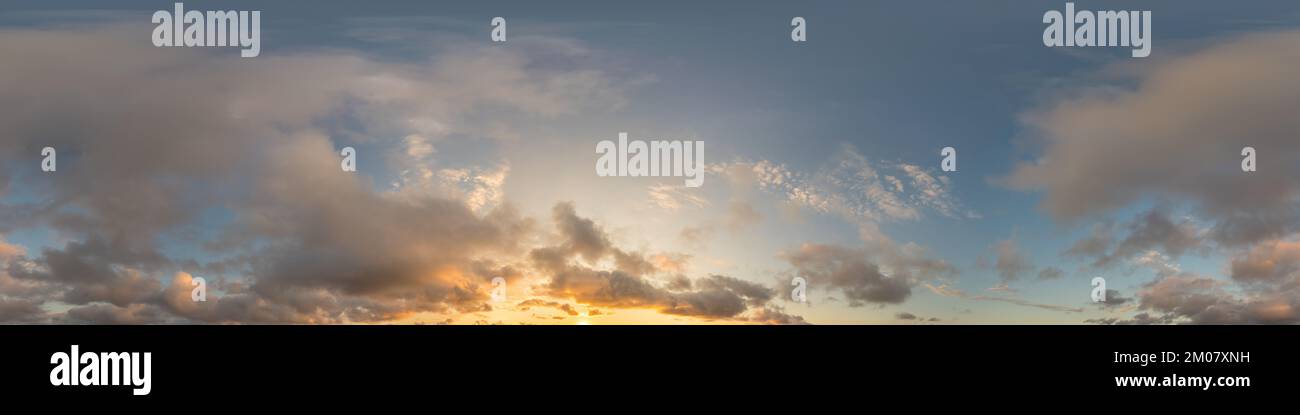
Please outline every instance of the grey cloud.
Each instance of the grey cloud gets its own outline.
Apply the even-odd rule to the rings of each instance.
[[[1070,313],[1083,312],[1082,308],[1034,302],[1029,300],[1015,297],[980,295],[975,295],[969,294],[959,289],[953,288],[943,284],[939,285],[925,284],[925,287],[936,295],[980,301],[986,301],[1003,302],[1023,306]]]
[[[553,209],[553,219],[558,230],[565,239],[564,250],[578,254],[588,261],[593,262],[605,256],[610,247],[611,243],[602,230],[597,227],[594,222],[589,219],[578,217],[572,203],[559,203]]]
[[[41,308],[41,301],[21,298],[12,298],[5,296],[0,296],[0,323],[35,323],[44,321],[47,313]]]
[[[1196,204],[1199,212],[1213,220],[1213,237],[1224,244],[1242,244],[1289,233],[1297,228],[1294,200],[1300,193],[1300,142],[1295,136],[1300,129],[1300,118],[1291,115],[1300,104],[1300,83],[1293,82],[1300,64],[1300,31],[1281,31],[1241,36],[1161,61],[1147,62],[1137,70],[1113,71],[1133,78],[1115,80],[1115,84],[1134,84],[1130,89],[1106,85],[1070,91],[1023,118],[1040,139],[1045,151],[1036,161],[1019,164],[1006,180],[1014,188],[1046,191],[1045,209],[1058,218],[1068,220],[1104,212],[1150,196],[1188,200]],[[1259,172],[1240,172],[1241,149],[1252,145],[1258,152]]]
[[[1047,280],[1058,279],[1064,276],[1065,272],[1059,268],[1053,266],[1049,266],[1040,270],[1037,275],[1038,279],[1043,280]]]
[[[1180,274],[1159,279],[1148,284],[1138,293],[1139,309],[1155,313],[1160,321],[1200,324],[1240,324],[1244,323],[1259,324],[1294,324],[1300,321],[1300,291],[1294,286],[1277,291],[1235,295],[1224,288],[1225,282],[1190,274]]]
[[[580,313],[570,304],[538,299],[528,299],[517,304],[516,307],[521,310],[526,311],[533,307],[553,308],[561,311],[570,316],[575,316]]]
[[[1094,265],[1102,265],[1106,262],[1108,253],[1111,247],[1114,243],[1114,223],[1107,221],[1093,225],[1088,236],[1074,243],[1063,255],[1067,256],[1087,258],[1096,258]]]
[[[824,287],[841,291],[850,302],[850,306],[860,306],[870,303],[895,304],[901,303],[911,295],[911,282],[902,277],[884,275],[877,264],[869,262],[863,250],[846,248],[834,245],[806,244],[795,251],[782,254],[783,258],[794,268],[797,275],[807,279],[811,287]]]
[[[164,322],[164,316],[161,310],[154,305],[134,304],[124,307],[107,304],[96,304],[70,309],[62,318],[62,322],[77,324],[151,324]]]
[[[1151,251],[1156,251],[1174,258],[1190,253],[1206,253],[1213,243],[1206,239],[1203,233],[1191,219],[1186,218],[1175,220],[1167,208],[1159,206],[1139,214],[1121,226],[1116,225],[1109,221],[1095,224],[1087,237],[1078,241],[1062,254],[1067,257],[1091,259],[1090,265],[1094,267],[1109,267],[1130,259],[1144,255]],[[1122,238],[1117,238],[1122,229]]]
[[[1132,301],[1132,299],[1121,295],[1119,291],[1111,289],[1105,291],[1106,295],[1105,300],[1101,304],[1107,307],[1112,307],[1126,304]]]
[[[663,286],[645,277],[660,271],[654,264],[635,253],[629,253],[613,245],[608,236],[593,220],[578,216],[572,203],[560,203],[553,208],[553,220],[561,239],[551,246],[533,249],[529,256],[534,267],[551,279],[544,289],[549,296],[571,300],[590,306],[653,308],[667,314],[771,323],[802,323],[802,318],[790,316],[771,308],[769,304],[776,296],[775,290],[742,279],[720,275],[690,280],[678,274]],[[575,261],[580,258],[590,264],[614,256],[615,270],[595,269]]]
[[[803,317],[786,313],[784,309],[774,306],[767,306],[757,310],[750,315],[746,320],[765,324],[780,325],[805,325],[810,324]]]
[[[1230,275],[1234,280],[1246,283],[1259,282],[1278,282],[1289,278],[1293,278],[1300,269],[1300,243],[1289,241],[1275,241],[1263,242],[1253,247],[1249,251],[1232,258],[1230,268]]]
[[[487,309],[482,286],[492,277],[481,257],[526,252],[520,245],[532,231],[531,222],[504,204],[484,213],[473,211],[453,194],[378,191],[367,177],[339,172],[337,147],[353,145],[383,153],[401,151],[400,137],[417,134],[441,140],[455,135],[509,135],[504,127],[484,115],[513,113],[552,117],[621,105],[623,86],[598,69],[536,67],[550,53],[571,53],[550,47],[512,48],[447,47],[411,61],[385,62],[340,50],[239,59],[195,49],[160,49],[140,40],[137,25],[80,29],[6,29],[0,32],[0,55],[17,56],[0,75],[0,134],[0,190],[23,186],[40,202],[0,204],[0,230],[51,227],[67,245],[10,261],[4,281],[8,291],[45,282],[43,298],[75,305],[60,321],[139,323],[184,319],[207,322],[337,322],[386,320],[419,311],[470,311]],[[223,258],[218,267],[242,282],[198,305],[176,301],[189,277],[162,284],[162,278],[197,262],[160,255],[158,245],[169,238],[196,240],[203,213],[220,208],[232,218],[218,225],[218,239],[200,244]],[[28,167],[44,145],[59,149],[59,175],[40,175]],[[573,248],[597,256],[604,241],[577,238]],[[30,304],[9,301],[5,314],[26,315]],[[354,123],[325,123],[327,117],[343,117]]]
[[[998,242],[995,246],[996,259],[993,265],[1004,283],[1018,280],[1021,274],[1032,272],[1035,268],[1026,257],[1020,253],[1014,239],[1007,239]]]
[[[1169,217],[1167,213],[1159,209],[1153,209],[1138,217],[1129,226],[1129,233],[1119,244],[1112,256],[1127,258],[1154,248],[1159,248],[1161,252],[1173,257],[1177,257],[1188,251],[1198,248],[1202,245],[1202,241],[1194,224],[1187,220],[1176,222]]]
[[[63,302],[77,305],[95,302],[106,302],[119,306],[123,306],[147,300],[157,292],[161,285],[158,281],[149,277],[148,273],[159,270],[168,264],[167,259],[155,252],[131,250],[118,241],[106,241],[93,235],[83,242],[70,242],[62,250],[48,249],[42,250],[42,256],[34,261],[40,267],[10,267],[9,272],[14,278],[48,284],[60,284]]]

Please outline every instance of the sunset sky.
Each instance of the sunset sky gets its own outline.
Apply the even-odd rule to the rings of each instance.
[[[236,48],[156,48],[150,42],[152,12],[172,9],[171,1],[71,2],[5,1],[0,16],[0,323],[71,324],[235,323],[586,324],[1039,324],[1296,323],[1300,312],[1300,2],[1076,1],[1078,9],[1151,9],[1155,28],[1151,57],[1132,59],[1127,48],[1049,48],[1042,45],[1043,13],[1065,2],[982,1],[764,2],[457,2],[184,2],[192,10],[261,10],[261,55],[243,59]],[[637,140],[703,140],[707,173],[702,187],[685,187],[681,177],[597,177],[595,145],[624,133]],[[497,15],[508,19],[508,42],[491,43],[489,21]],[[1112,291],[1104,304],[1092,302],[1090,280],[1100,275]],[[1244,145],[1258,149],[1258,172],[1239,169]],[[790,41],[793,16],[808,20],[808,42]],[[358,172],[340,171],[341,148],[356,148]],[[41,148],[57,148],[57,172],[41,172]],[[940,171],[941,148],[958,150],[956,172]],[[808,303],[793,302],[791,280],[808,280]],[[208,281],[207,302],[191,301],[193,277]],[[504,302],[490,296],[497,276],[508,283]]]

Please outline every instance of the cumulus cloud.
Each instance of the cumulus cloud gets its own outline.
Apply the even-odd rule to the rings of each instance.
[[[24,299],[20,298],[12,298],[0,296],[0,323],[29,323],[44,322],[47,313],[40,307],[41,302],[37,300]]]
[[[1133,299],[1123,296],[1119,291],[1112,289],[1107,289],[1105,292],[1105,300],[1101,302],[1101,305],[1105,307],[1112,307],[1119,306],[1130,303]]]
[[[1223,323],[1239,321],[1241,317],[1240,313],[1240,305],[1231,295],[1224,291],[1224,283],[1214,279],[1190,275],[1176,275],[1160,279],[1142,288],[1138,294],[1141,300],[1140,308],[1187,318],[1196,323]]]
[[[809,324],[803,317],[786,313],[782,308],[774,306],[769,306],[757,310],[749,315],[745,320],[758,323],[776,325],[804,325]]]
[[[795,268],[795,274],[808,280],[810,287],[841,292],[848,301],[850,306],[859,307],[869,303],[886,304],[900,304],[912,294],[911,288],[914,282],[905,277],[885,275],[878,264],[867,261],[867,254],[864,250],[831,245],[805,243],[794,251],[782,254],[782,258]]]
[[[1063,255],[1065,256],[1090,260],[1089,266],[1100,268],[1110,267],[1131,260],[1136,260],[1152,251],[1171,258],[1177,258],[1188,253],[1207,253],[1213,243],[1205,237],[1206,231],[1202,230],[1193,219],[1186,217],[1175,219],[1166,207],[1158,206],[1137,215],[1129,221],[1121,225],[1108,221],[1099,222],[1092,227],[1088,236],[1074,243]]]
[[[1294,278],[1300,270],[1300,242],[1283,240],[1274,240],[1260,243],[1253,247],[1247,252],[1231,260],[1230,273],[1231,278],[1237,281],[1248,283],[1255,282],[1280,282],[1290,278]]]
[[[32,267],[10,267],[9,274],[18,279],[39,283],[57,284],[59,288],[59,299],[68,304],[80,305],[95,302],[104,302],[119,306],[125,306],[150,299],[162,287],[158,281],[147,275],[168,263],[167,259],[156,252],[130,249],[119,240],[107,241],[93,236],[82,242],[70,242],[62,249],[45,249]]]
[[[725,275],[712,275],[692,280],[676,273],[665,283],[648,277],[666,270],[658,264],[673,264],[657,254],[654,260],[647,260],[639,253],[626,251],[614,245],[603,228],[591,219],[579,216],[571,203],[560,203],[553,207],[551,216],[560,238],[552,245],[533,249],[529,254],[533,267],[548,278],[543,294],[556,298],[571,300],[589,306],[610,307],[649,308],[668,314],[714,319],[793,324],[803,322],[801,317],[788,315],[771,304],[776,295],[776,290],[757,283]],[[599,268],[601,263],[613,263],[611,268]],[[673,267],[672,272],[682,271]]]
[[[1190,273],[1180,273],[1163,277],[1144,285],[1137,293],[1137,308],[1141,312],[1128,319],[1113,318],[1088,320],[1089,322],[1103,324],[1295,324],[1300,321],[1300,291],[1295,286],[1285,287],[1277,291],[1237,292],[1229,282]],[[1108,304],[1112,294],[1108,292]]]
[[[1034,266],[1019,250],[1014,238],[1009,238],[997,242],[994,247],[995,258],[993,266],[998,273],[1003,284],[1018,280],[1022,274],[1030,273],[1034,270]]]
[[[1291,242],[1300,226],[1300,214],[1294,206],[1300,190],[1300,143],[1295,136],[1300,129],[1300,118],[1290,115],[1300,102],[1300,85],[1293,81],[1300,65],[1300,31],[1290,30],[1236,35],[1188,52],[1140,64],[1122,63],[1103,70],[1089,86],[1062,91],[1022,118],[1043,151],[1034,160],[1018,165],[1005,180],[1013,188],[1045,191],[1044,209],[1063,221],[1096,216],[1143,201],[1156,200],[1157,206],[1120,225],[1106,220],[1094,226],[1088,237],[1075,243],[1064,255],[1089,259],[1092,266],[1105,267],[1123,262],[1153,269],[1157,277],[1137,292],[1134,300],[1140,312],[1129,319],[1098,319],[1094,322],[1126,324],[1195,323],[1294,323],[1299,302]],[[1216,252],[1230,257],[1227,280],[1181,270],[1176,261],[1182,255]],[[1242,148],[1248,146],[1256,149],[1258,172],[1241,172]],[[1166,203],[1185,204],[1185,216],[1176,216]]]
[[[163,318],[159,309],[155,306],[137,303],[122,307],[104,304],[96,304],[70,309],[62,318],[62,322],[78,324],[147,324],[160,322]]]
[[[423,312],[469,312],[487,309],[485,285],[492,277],[523,278],[507,258],[524,255],[534,225],[505,201],[501,188],[509,173],[509,164],[453,165],[438,157],[438,145],[456,137],[509,135],[494,115],[561,116],[622,105],[623,86],[598,69],[538,67],[537,62],[575,51],[545,42],[526,48],[446,47],[423,51],[428,58],[389,63],[340,49],[237,60],[199,49],[158,49],[138,40],[138,27],[106,25],[83,29],[7,29],[0,33],[0,53],[21,57],[0,74],[0,101],[7,110],[0,117],[0,166],[27,166],[45,145],[59,150],[59,174],[43,175],[15,167],[0,172],[0,190],[21,186],[35,201],[0,204],[0,230],[48,227],[66,244],[34,253],[0,244],[7,266],[0,281],[0,320],[19,321],[42,318],[47,300],[73,306],[56,320],[70,322],[140,323],[177,321],[321,323],[383,321]],[[365,175],[340,172],[338,149],[348,144],[392,163],[365,173],[394,179],[386,190]],[[196,269],[223,271],[233,282],[218,285],[206,304],[182,300]],[[197,242],[212,263],[162,254],[164,240]],[[570,248],[587,256],[602,256],[608,241],[575,237]],[[205,227],[215,234],[199,237],[194,229]],[[568,223],[578,236],[585,223]]]
[[[1106,73],[1121,77],[1112,83],[1068,91],[1023,118],[1041,141],[1043,152],[1036,160],[1018,165],[1006,180],[1012,187],[1045,191],[1044,208],[1059,219],[1074,219],[1120,207],[1150,195],[1191,201],[1215,224],[1211,236],[1226,244],[1241,244],[1286,234],[1298,228],[1293,202],[1300,191],[1300,141],[1295,139],[1300,119],[1291,115],[1300,102],[1300,85],[1293,81],[1300,63],[1300,31],[1286,31],[1244,35],[1184,55],[1147,63],[1137,68],[1114,68]],[[1244,173],[1239,169],[1241,149],[1246,146],[1257,148],[1260,168],[1256,173]]]
[[[1138,293],[1139,308],[1147,314],[1146,318],[1119,322],[1123,323],[1264,324],[1300,324],[1300,276],[1297,272],[1298,256],[1295,242],[1287,240],[1273,240],[1259,243],[1250,249],[1239,253],[1230,260],[1229,273],[1232,280],[1226,281],[1174,269],[1165,270],[1157,280],[1145,285]]]
[[[0,261],[7,261],[11,259],[23,256],[27,253],[24,247],[7,242],[2,234],[0,234]]]

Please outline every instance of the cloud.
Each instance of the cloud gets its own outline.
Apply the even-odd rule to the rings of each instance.
[[[1143,286],[1137,296],[1138,308],[1147,314],[1146,318],[1120,322],[1157,324],[1180,323],[1205,324],[1300,324],[1300,275],[1296,273],[1297,253],[1296,244],[1286,239],[1262,242],[1232,257],[1229,266],[1230,282],[1183,271],[1170,265],[1160,265],[1157,279]]]
[[[746,320],[763,324],[778,325],[805,325],[809,324],[803,317],[786,313],[781,307],[769,306],[757,310],[749,315]]]
[[[697,248],[703,248],[708,240],[714,237],[721,230],[725,230],[733,234],[737,234],[763,221],[763,215],[755,208],[751,202],[733,199],[729,204],[724,216],[719,220],[707,222],[697,226],[688,226],[679,231],[677,239],[686,245]]]
[[[957,268],[945,260],[934,258],[926,248],[918,244],[911,242],[899,243],[883,233],[876,224],[867,223],[859,225],[859,237],[863,242],[863,248],[870,258],[876,261],[891,274],[896,277],[903,278],[913,282],[925,280],[944,280],[952,278],[957,274]]]
[[[465,313],[487,309],[485,285],[494,276],[523,278],[508,262],[527,253],[534,225],[505,200],[502,188],[510,166],[493,159],[480,165],[454,166],[439,157],[439,145],[460,135],[510,139],[509,116],[559,117],[623,105],[624,84],[592,67],[556,68],[537,64],[573,50],[559,50],[537,39],[538,46],[512,49],[448,46],[422,51],[429,55],[399,62],[382,61],[343,49],[240,59],[196,49],[159,49],[139,40],[136,25],[106,25],[80,29],[4,29],[0,35],[0,53],[24,58],[0,72],[0,105],[23,110],[0,112],[0,165],[26,166],[45,145],[59,149],[59,174],[41,175],[14,166],[0,172],[0,189],[21,188],[33,201],[2,204],[0,230],[48,228],[64,246],[42,249],[34,255],[5,243],[0,250],[7,262],[0,289],[41,297],[29,301],[3,297],[5,319],[39,318],[47,301],[73,306],[57,321],[123,323],[190,321],[327,323],[385,321],[421,312]],[[181,301],[196,268],[225,271],[231,279],[201,304]],[[390,161],[360,174],[340,172],[338,147],[356,145],[365,160]],[[574,237],[570,248],[592,257],[606,254],[609,241]],[[207,264],[158,248],[174,240],[199,246]],[[588,223],[568,223],[577,236]],[[397,183],[385,189],[374,183]]]
[[[1084,311],[1079,307],[1073,307],[1051,304],[1039,303],[1013,297],[994,296],[982,295],[971,295],[959,289],[951,287],[946,284],[934,284],[926,283],[922,285],[933,293],[940,296],[966,299],[980,301],[986,301],[1003,302],[1023,306],[1055,311],[1075,313]]]
[[[1129,226],[1129,232],[1125,238],[1119,242],[1118,246],[1111,257],[1127,258],[1139,253],[1145,252],[1158,247],[1161,252],[1174,257],[1180,256],[1185,252],[1198,248],[1202,243],[1198,230],[1192,221],[1187,219],[1176,222],[1170,218],[1166,213],[1158,209],[1152,209],[1136,218]]]
[[[1023,121],[1042,150],[1034,160],[1018,165],[1005,180],[1012,188],[1045,191],[1043,209],[1062,221],[1096,216],[1146,200],[1157,204],[1122,225],[1106,221],[1094,225],[1089,236],[1075,243],[1064,255],[1089,260],[1091,266],[1105,267],[1123,263],[1154,269],[1157,278],[1140,288],[1133,299],[1140,312],[1127,319],[1093,319],[1104,324],[1169,324],[1295,323],[1300,299],[1291,242],[1300,227],[1300,212],[1294,206],[1300,190],[1300,141],[1295,140],[1300,120],[1290,115],[1300,102],[1300,84],[1291,82],[1300,59],[1300,31],[1286,30],[1241,35],[1219,40],[1195,50],[1138,65],[1123,63],[1105,69],[1092,78],[1101,82],[1055,94],[1038,109],[1023,114]],[[1212,253],[1229,256],[1229,281],[1185,271],[1174,261],[1182,255]],[[1256,148],[1259,171],[1242,173],[1240,167],[1243,146]],[[1187,204],[1181,218],[1167,203]]]
[[[1104,325],[1143,325],[1166,324],[1171,324],[1170,320],[1166,318],[1154,317],[1147,313],[1139,313],[1134,315],[1132,319],[1123,319],[1113,317],[1090,319],[1085,320],[1085,323],[1099,324]]]
[[[763,217],[753,206],[751,203],[740,201],[734,201],[729,204],[725,221],[726,228],[736,231],[753,225],[761,221]]]
[[[64,303],[78,305],[96,302],[106,302],[120,307],[148,300],[157,292],[161,285],[158,281],[148,277],[148,273],[160,269],[168,264],[168,260],[157,252],[131,249],[120,240],[108,241],[93,236],[82,242],[70,242],[62,249],[44,249],[40,258],[34,261],[35,267],[10,267],[9,273],[16,279],[37,283],[58,284],[59,299]]]
[[[551,214],[560,238],[552,245],[532,249],[529,255],[533,267],[549,279],[543,289],[549,297],[570,300],[588,306],[654,309],[662,313],[704,318],[773,323],[799,323],[803,318],[786,315],[769,304],[776,296],[775,290],[756,283],[733,277],[716,275],[691,280],[677,273],[665,284],[646,277],[665,271],[655,263],[664,263],[663,258],[648,261],[638,253],[626,251],[613,245],[608,236],[600,226],[590,219],[579,216],[571,203],[559,203],[553,209]],[[613,269],[601,269],[594,266],[612,258]],[[682,271],[675,263],[672,272]]]
[[[1150,313],[1141,322],[1154,323],[1232,324],[1294,324],[1300,321],[1300,291],[1293,285],[1274,290],[1243,294],[1235,294],[1229,288],[1227,282],[1188,273],[1182,273],[1161,278],[1145,285],[1138,293],[1139,309]]]
[[[4,236],[0,234],[0,261],[5,261],[26,255],[26,251],[24,247],[9,243],[4,240]]]
[[[1114,242],[1114,224],[1109,221],[1103,221],[1092,226],[1087,237],[1076,242],[1062,254],[1068,257],[1095,258],[1094,266],[1101,266],[1109,262],[1110,259],[1108,253]]]
[[[125,307],[103,304],[96,304],[68,310],[63,317],[64,322],[78,324],[148,324],[161,322],[163,317],[161,311],[155,306],[140,304],[131,304]]]
[[[828,164],[811,173],[795,171],[785,165],[766,160],[751,162],[741,161],[711,165],[709,171],[727,175],[733,184],[751,184],[792,204],[818,213],[839,215],[854,222],[876,222],[890,220],[917,220],[927,209],[948,217],[978,217],[977,213],[964,209],[951,193],[952,186],[946,177],[936,176],[919,166],[890,162],[872,163],[847,143]]]
[[[1300,119],[1291,115],[1300,102],[1300,84],[1293,82],[1295,69],[1300,63],[1300,31],[1281,31],[1238,36],[1190,53],[1134,67],[1109,68],[1104,75],[1119,75],[1110,83],[1063,92],[1037,110],[1024,114],[1023,120],[1040,140],[1044,152],[1035,160],[1018,165],[1005,181],[1017,189],[1046,191],[1043,207],[1058,219],[1074,219],[1125,206],[1144,197],[1165,197],[1190,201],[1213,223],[1212,238],[1227,245],[1245,244],[1290,233],[1298,224],[1294,202],[1300,191],[1300,143],[1294,135],[1300,130]],[[1259,171],[1246,174],[1239,169],[1241,149],[1251,145],[1258,151]],[[1152,233],[1153,238],[1172,236]]]
[[[1133,298],[1123,297],[1119,291],[1111,289],[1107,289],[1105,292],[1106,298],[1101,304],[1105,307],[1113,307],[1123,305],[1131,302]]]
[[[576,316],[580,314],[571,304],[539,299],[528,299],[517,304],[516,307],[521,310],[526,311],[533,307],[553,308],[561,311],[570,316]]]
[[[1138,293],[1141,302],[1140,309],[1151,310],[1187,318],[1196,323],[1232,322],[1240,320],[1240,306],[1230,295],[1223,291],[1223,282],[1212,279],[1190,275],[1176,275],[1163,278],[1144,286]]]
[[[1260,282],[1279,282],[1289,278],[1295,278],[1297,271],[1300,271],[1300,242],[1281,240],[1274,240],[1260,243],[1254,246],[1248,252],[1231,259],[1230,275],[1233,280],[1245,283]]]
[[[795,274],[808,280],[810,287],[840,291],[853,307],[863,306],[868,303],[887,304],[898,304],[910,297],[912,282],[907,277],[885,275],[877,264],[868,261],[864,250],[831,245],[804,243],[797,250],[780,255],[795,269]]]
[[[952,217],[959,217],[976,218],[980,217],[979,213],[963,209],[950,192],[951,184],[946,176],[934,176],[930,171],[915,165],[900,163],[896,166],[905,172],[911,186],[917,193],[913,197],[920,205],[930,207],[945,216]],[[902,191],[906,188],[892,176],[887,176],[895,185],[895,190]]]
[[[1037,275],[1038,279],[1043,280],[1049,280],[1058,279],[1064,276],[1065,272],[1059,268],[1053,266],[1049,266],[1041,269]]]
[[[1091,259],[1091,266],[1101,268],[1113,266],[1124,261],[1136,259],[1154,252],[1173,258],[1189,253],[1207,253],[1212,244],[1193,220],[1189,218],[1174,219],[1166,207],[1157,206],[1137,215],[1131,220],[1120,226],[1108,221],[1095,224],[1087,237],[1078,241],[1063,253],[1064,256]],[[1121,230],[1124,231],[1122,238],[1115,239]]]
[[[36,300],[0,296],[0,323],[36,323],[44,321],[47,313],[41,308],[41,302]]]
[[[993,266],[997,271],[1003,283],[1007,283],[1018,280],[1021,274],[1029,273],[1033,271],[1034,267],[1027,258],[1021,254],[1013,238],[998,241],[994,248],[996,256]]]
[[[650,202],[662,209],[669,211],[677,211],[685,207],[702,208],[711,205],[704,197],[698,194],[698,188],[687,188],[679,185],[665,184],[657,184],[650,186],[647,190]]]

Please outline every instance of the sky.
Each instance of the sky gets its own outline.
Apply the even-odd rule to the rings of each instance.
[[[685,2],[184,2],[187,10],[261,10],[261,55],[242,59],[237,48],[154,47],[154,10],[172,10],[172,1],[62,2],[8,1],[0,10],[0,238],[0,324],[1291,324],[1300,320],[1300,116],[1300,6],[1292,1],[1074,2],[1078,10],[1140,9],[1152,11],[1152,55],[1134,59],[1126,47],[1045,47],[1043,13],[1065,7],[1057,1]],[[704,185],[688,188],[681,177],[603,177],[596,175],[597,144],[623,133],[633,140],[703,141]],[[493,43],[491,19],[507,19],[507,41]],[[1242,147],[1257,149],[1257,170],[1242,172]],[[807,40],[791,41],[791,18],[807,21]],[[44,147],[57,149],[57,170],[41,171]],[[339,168],[344,147],[356,149],[356,172]],[[941,170],[944,147],[956,149],[956,171]],[[1094,277],[1106,279],[1106,301],[1092,299]],[[204,281],[205,301],[193,299],[197,279]]]

